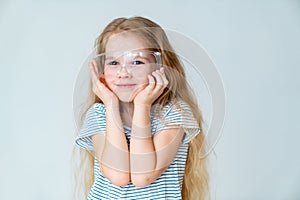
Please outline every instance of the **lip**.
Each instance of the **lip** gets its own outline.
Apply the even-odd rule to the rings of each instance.
[[[137,84],[116,84],[117,87],[124,88],[130,88],[135,86]]]

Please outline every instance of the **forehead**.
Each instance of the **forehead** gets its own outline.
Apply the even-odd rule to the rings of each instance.
[[[127,33],[122,32],[124,33],[115,34],[110,37],[106,45],[106,52],[124,52],[139,49],[144,49],[148,48],[146,44],[141,38],[136,35],[132,33]]]

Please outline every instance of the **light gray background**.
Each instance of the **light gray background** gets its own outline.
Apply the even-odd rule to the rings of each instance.
[[[0,119],[1,123],[0,140],[0,200],[10,199],[37,200],[71,199],[71,174],[70,158],[73,145],[75,125],[73,121],[72,96],[74,83],[81,64],[93,47],[94,41],[104,26],[115,17],[141,15],[150,18],[165,27],[184,33],[203,45],[218,67],[226,88],[227,102],[226,106],[227,114],[222,136],[217,145],[214,165],[213,188],[212,195],[214,199],[238,200],[257,199],[290,200],[299,199],[300,173],[299,145],[300,133],[299,119],[300,105],[299,82],[300,46],[300,2],[295,0],[270,1],[224,1],[220,0],[200,1],[157,0],[147,1],[52,1],[0,1],[0,74],[1,104]]]

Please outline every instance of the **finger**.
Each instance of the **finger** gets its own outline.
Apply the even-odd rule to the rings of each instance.
[[[149,89],[153,89],[155,86],[155,81],[153,76],[149,75],[148,74],[149,85],[147,86]]]
[[[169,82],[167,78],[165,73],[165,69],[163,68],[164,67],[160,68],[160,73],[162,74],[162,78],[164,87],[166,87],[167,86]]]
[[[163,86],[166,87],[168,87],[166,86],[170,83],[169,82],[165,74],[162,76],[163,82]]]
[[[99,90],[103,89],[104,85],[103,82],[102,84],[98,77],[98,75],[95,68],[95,61],[94,63],[93,61],[89,63],[91,74],[92,81],[93,83],[94,89],[98,89]]]
[[[158,87],[162,87],[163,86],[163,82],[162,75],[158,70],[152,73],[156,80],[156,86]]]
[[[165,73],[165,71],[164,67],[162,67],[158,70],[163,74]]]
[[[98,65],[96,61],[97,60],[92,60],[92,61],[94,65],[94,67],[96,74],[98,74],[99,77],[98,67]]]
[[[97,77],[94,66],[93,62],[90,62],[89,65],[91,77],[93,82],[95,83],[98,78]]]
[[[162,78],[160,74],[158,73],[154,73],[156,74],[155,76],[157,83],[156,81],[156,85],[154,89],[153,90],[152,94],[156,97],[157,97],[162,93],[164,88]]]
[[[93,59],[90,63],[90,65],[97,77],[99,77],[100,76],[98,71],[97,62],[94,60]]]

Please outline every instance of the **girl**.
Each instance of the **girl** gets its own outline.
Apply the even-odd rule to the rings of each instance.
[[[186,81],[183,67],[171,46],[163,29],[157,24],[143,17],[135,17],[131,18],[119,18],[112,21],[104,30],[97,40],[97,55],[93,61],[89,63],[91,75],[91,93],[90,102],[87,106],[82,125],[75,142],[80,147],[82,168],[80,172],[84,173],[85,195],[90,199],[205,199],[208,192],[208,174],[206,168],[206,159],[201,157],[204,152],[204,135],[202,131],[202,118],[196,101],[191,94]]]

